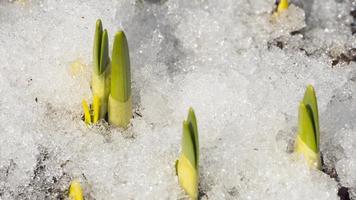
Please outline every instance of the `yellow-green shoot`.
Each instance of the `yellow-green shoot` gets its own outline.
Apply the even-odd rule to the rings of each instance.
[[[130,64],[129,49],[126,37],[123,31],[119,31],[115,36],[112,55],[111,74],[111,87],[109,99],[109,122],[114,125],[124,128],[127,128],[128,125],[132,116],[132,110],[131,87],[131,77]]]
[[[298,133],[295,147],[295,151],[303,156],[308,163],[311,168],[321,169],[320,147],[319,149],[320,142],[320,138],[319,121],[317,101],[314,89],[310,84],[306,89],[303,100],[300,104],[299,108],[298,127]]]
[[[96,123],[99,119],[99,115],[100,107],[99,109],[100,103],[99,105],[100,101],[98,96],[94,95],[93,100],[92,109],[90,109],[86,100],[84,100],[82,101],[82,105],[84,113],[84,122],[88,125],[93,124],[91,123]]]
[[[83,200],[84,198],[83,199],[83,194],[81,186],[79,181],[77,180],[73,180],[70,185],[69,190],[69,195],[68,195],[70,200]]]
[[[192,199],[197,199],[199,193],[198,189],[199,179],[199,147],[198,130],[195,113],[191,107],[188,114],[187,120],[183,121],[183,131],[181,148],[181,154],[179,158],[176,162],[176,172],[178,176],[179,182],[181,186],[189,196]]]
[[[277,7],[277,12],[279,13],[283,11],[288,9],[289,5],[289,4],[288,0],[280,0]]]
[[[95,31],[93,51],[93,64],[92,83],[92,87],[93,95],[99,97],[99,111],[93,111],[99,113],[99,118],[104,118],[107,112],[108,97],[110,93],[110,67],[109,48],[108,35],[107,30],[102,28],[102,23],[99,18],[96,23],[96,27]]]

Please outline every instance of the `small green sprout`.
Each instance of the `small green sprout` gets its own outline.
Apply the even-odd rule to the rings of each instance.
[[[110,63],[108,43],[108,34],[106,28],[103,32],[102,24],[99,18],[96,23],[96,27],[95,31],[93,51],[93,64],[92,83],[92,87],[93,95],[99,97],[99,110],[94,112],[99,112],[99,119],[104,118],[107,112],[108,103],[108,97],[110,93]]]
[[[198,131],[196,119],[194,112],[190,107],[187,120],[183,121],[183,128],[182,145],[181,154],[175,165],[180,185],[184,189],[191,199],[198,199],[199,167],[199,146]]]
[[[109,97],[109,122],[114,125],[124,128],[127,128],[128,125],[132,116],[132,111],[131,88],[131,76],[130,65],[129,50],[127,40],[125,35],[123,31],[119,31],[115,36],[112,55],[111,84],[111,89]]]
[[[311,168],[321,169],[321,161],[319,143],[320,145],[320,138],[319,121],[317,101],[314,89],[311,85],[308,85],[303,100],[300,104],[299,109],[299,114],[298,133],[297,138],[295,144],[295,151],[299,154],[303,155],[306,160]]]
[[[93,101],[92,110],[90,109],[86,100],[82,100],[82,105],[84,113],[84,122],[88,125],[93,124],[91,123],[96,123],[99,119],[99,106],[100,101],[98,96],[95,95]]]
[[[89,107],[87,101],[83,100],[82,103],[82,105],[84,113],[84,121],[87,125],[91,124],[92,120],[91,121],[91,116]]]

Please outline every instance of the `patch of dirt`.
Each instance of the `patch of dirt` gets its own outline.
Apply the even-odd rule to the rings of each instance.
[[[329,55],[332,59],[332,67],[336,66],[338,64],[347,64],[347,65],[351,63],[352,62],[356,62],[356,48],[351,48],[345,52],[338,54],[340,55],[335,56]]]

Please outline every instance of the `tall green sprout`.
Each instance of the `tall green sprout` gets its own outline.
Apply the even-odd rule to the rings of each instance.
[[[181,154],[179,158],[176,162],[176,170],[181,187],[184,189],[191,199],[198,199],[199,167],[199,146],[198,131],[196,119],[195,114],[191,107],[188,114],[187,120],[183,121],[183,132],[182,139]]]
[[[306,90],[303,100],[300,104],[299,109],[298,129],[298,133],[297,138],[295,144],[295,151],[300,154],[304,156],[310,167],[318,169],[322,168],[321,167],[320,147],[319,149],[320,142],[320,138],[319,121],[317,101],[314,89],[310,84]]]
[[[107,112],[108,102],[108,98],[110,91],[110,66],[109,49],[108,34],[106,28],[103,32],[102,24],[99,18],[96,23],[96,27],[95,31],[93,51],[93,62],[92,85],[92,89],[94,97],[97,96],[99,99],[99,111],[94,109],[94,123],[100,118],[104,118]]]
[[[131,88],[131,76],[130,65],[129,50],[127,40],[125,35],[123,31],[119,31],[115,36],[112,55],[112,61],[111,88],[111,92],[109,98],[109,122],[114,125],[124,128],[127,128],[128,125],[132,116],[132,111]]]

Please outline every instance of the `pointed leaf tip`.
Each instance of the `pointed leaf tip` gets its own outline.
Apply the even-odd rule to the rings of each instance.
[[[109,52],[108,45],[109,47],[108,40],[108,34],[106,28],[103,32],[101,41],[100,56],[100,63],[99,68],[100,74],[104,72],[105,71],[108,64],[109,58]]]
[[[114,52],[114,48],[118,48],[122,46],[123,44],[124,46],[124,42],[127,43],[127,39],[125,33],[123,31],[119,31],[115,34],[114,39],[114,43],[113,50]]]
[[[306,91],[307,92],[309,92],[315,95],[315,91],[313,86],[310,84],[308,86],[307,84]]]
[[[188,113],[188,117],[190,115],[195,115],[194,109],[191,107],[189,107]]]
[[[102,30],[102,23],[101,19],[97,19],[96,24],[96,29],[101,30]]]
[[[126,38],[124,31],[118,31],[115,35],[115,39],[116,37],[120,38],[124,38],[125,37]]]

